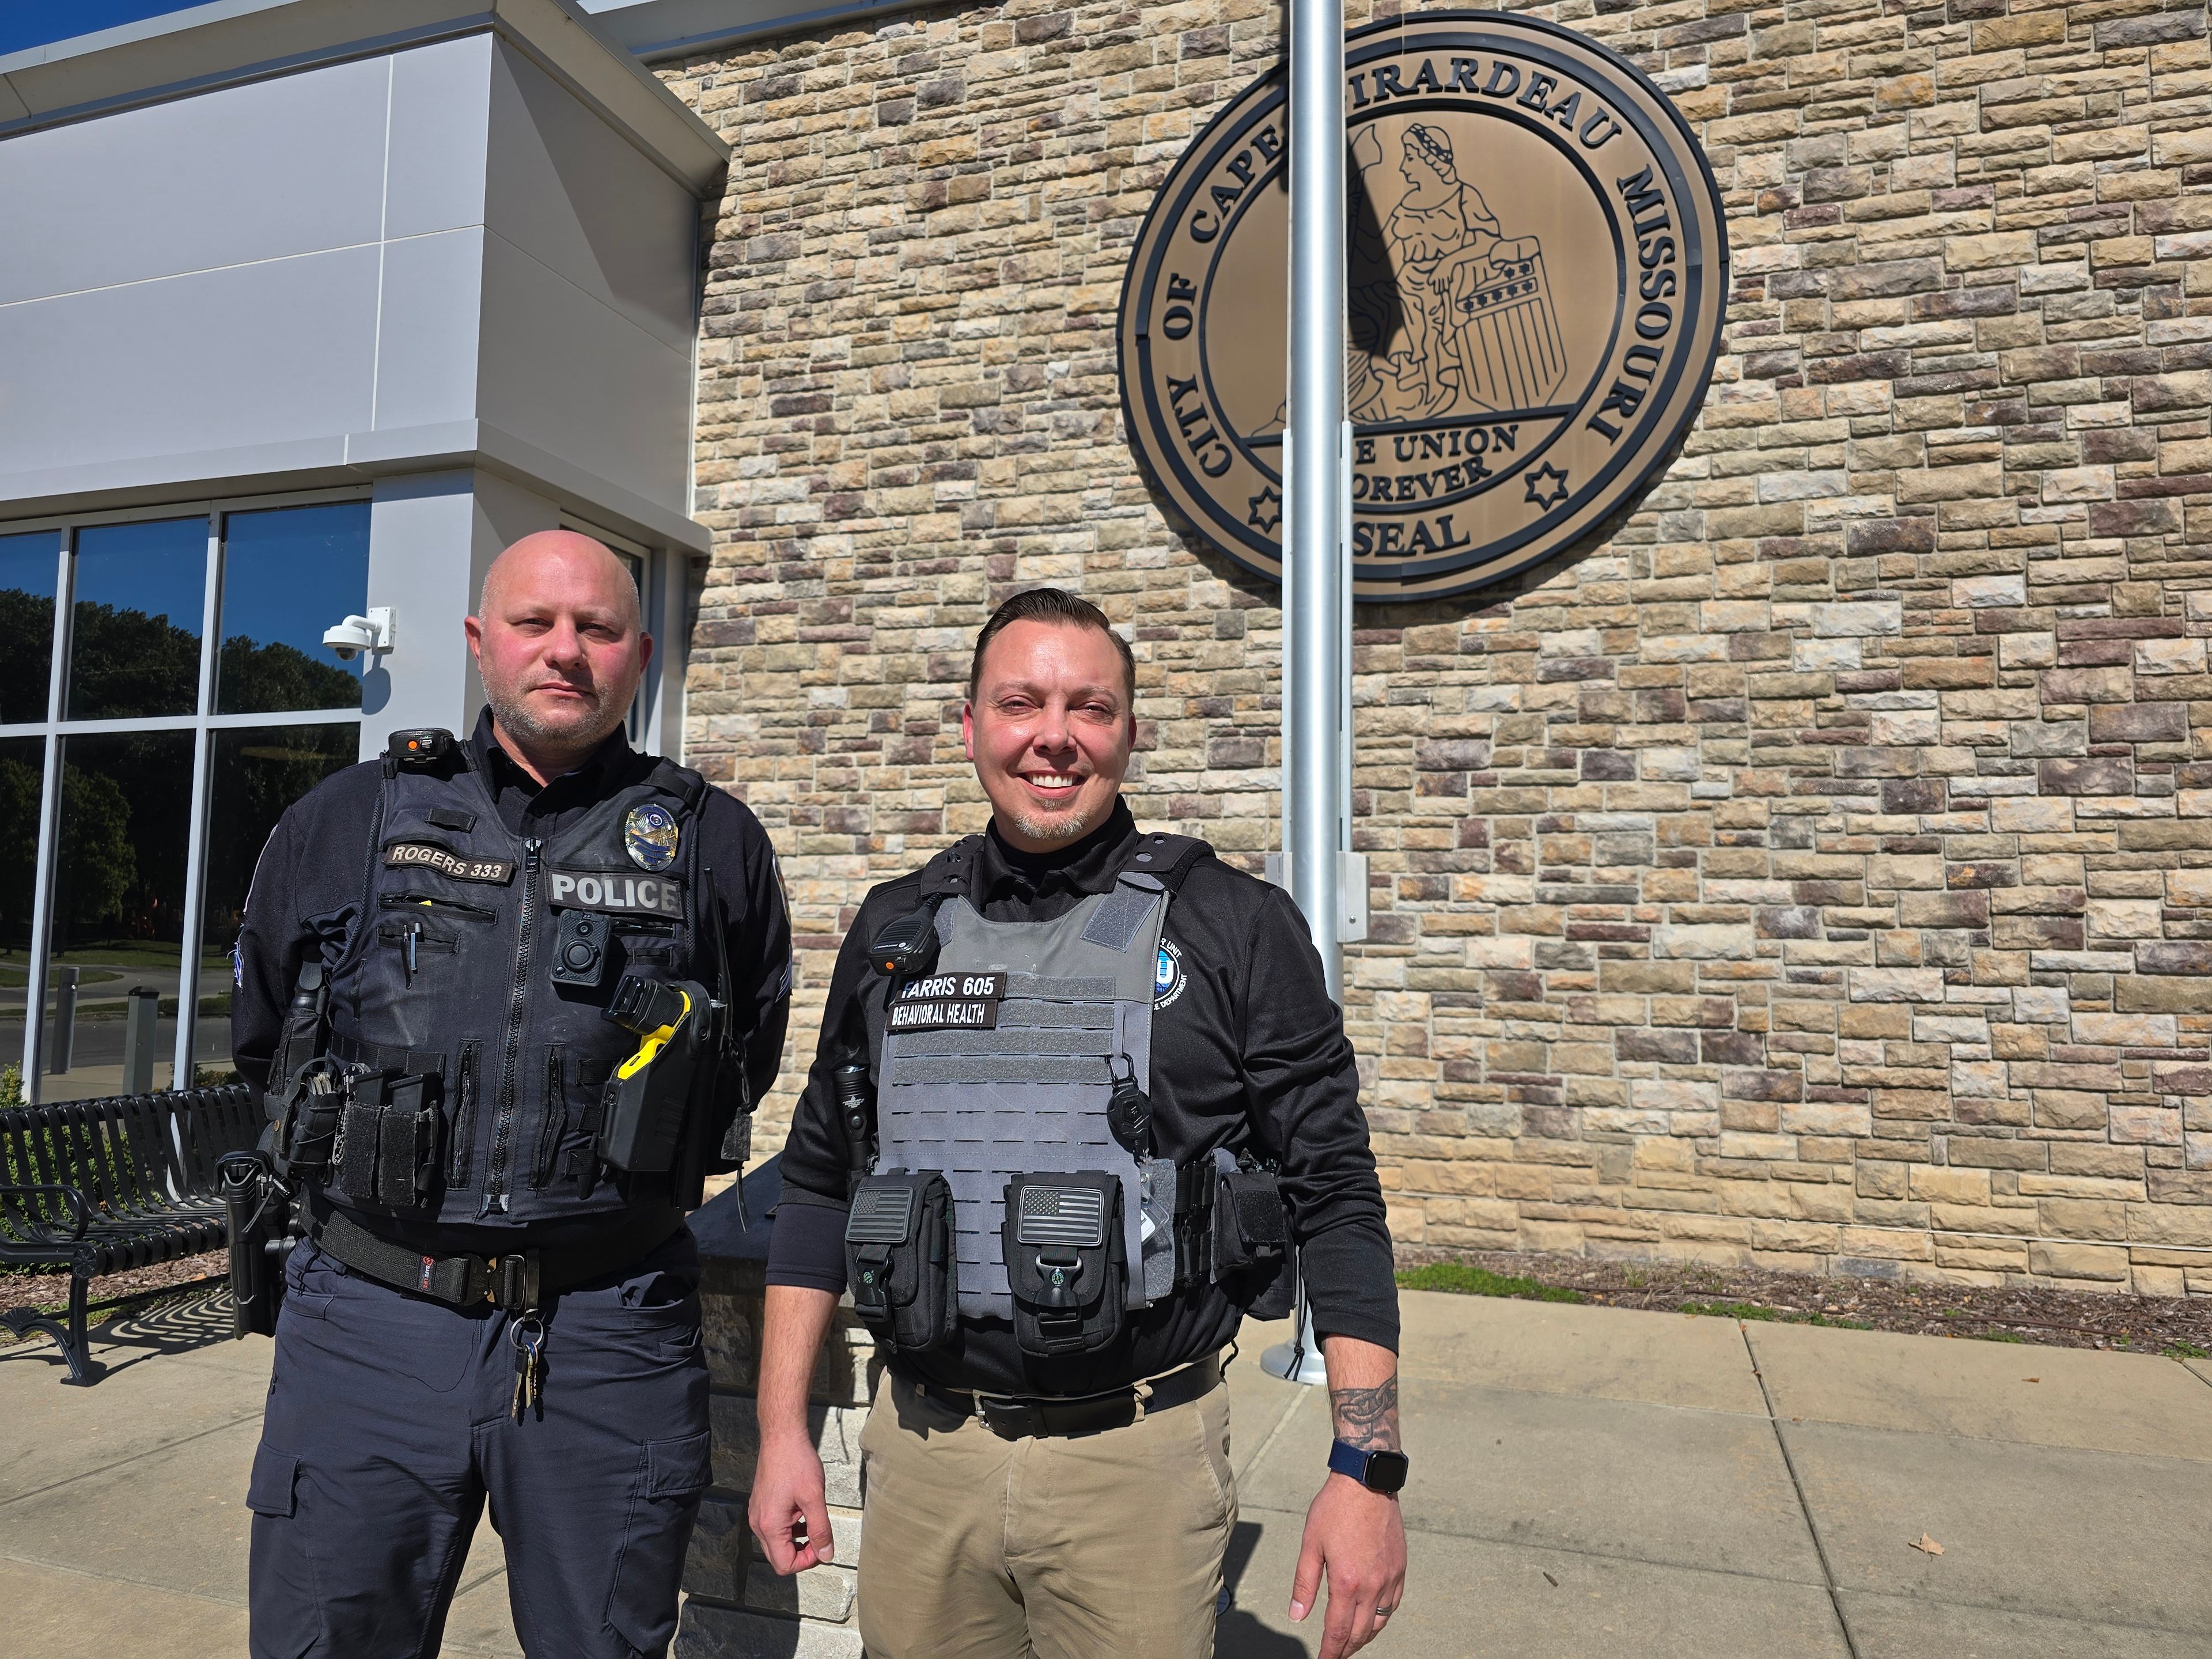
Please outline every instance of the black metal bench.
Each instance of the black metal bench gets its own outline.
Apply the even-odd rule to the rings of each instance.
[[[30,1306],[0,1314],[0,1320],[20,1338],[34,1329],[50,1332],[64,1349],[72,1383],[88,1386],[102,1374],[88,1352],[87,1316],[185,1289],[228,1282],[227,1273],[96,1303],[88,1302],[89,1282],[100,1276],[189,1257],[226,1246],[228,1231],[216,1166],[224,1153],[252,1148],[260,1131],[260,1115],[250,1088],[236,1085],[0,1109],[0,1264],[71,1276],[66,1322]]]

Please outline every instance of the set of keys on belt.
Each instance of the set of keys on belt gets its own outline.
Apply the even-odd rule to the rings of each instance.
[[[542,1388],[545,1332],[542,1320],[535,1314],[525,1314],[513,1320],[507,1335],[515,1354],[515,1380],[510,1410],[511,1419],[519,1422],[526,1410],[533,1410],[542,1417]]]

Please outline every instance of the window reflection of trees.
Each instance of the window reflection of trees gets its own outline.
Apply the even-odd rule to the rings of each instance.
[[[234,939],[262,847],[283,811],[325,777],[356,763],[361,728],[350,714],[334,722],[313,716],[360,708],[362,675],[319,644],[322,626],[367,605],[368,504],[349,501],[225,512],[221,614],[228,626],[215,641],[213,698],[202,705],[208,518],[145,519],[0,536],[0,726],[44,727],[40,734],[0,738],[0,1000],[9,1047],[20,1041],[41,855],[51,875],[49,960],[84,969],[88,986],[151,973],[158,984],[179,959],[193,881],[204,904],[201,961],[220,957]],[[207,714],[264,716],[265,726],[213,725],[208,738],[208,831],[201,867],[190,868],[197,727]],[[76,585],[68,615],[59,729],[48,726],[55,674],[56,586],[68,548]],[[48,741],[59,743],[59,800],[49,843],[40,845]],[[203,1023],[227,1013],[228,984],[201,978]],[[206,1028],[197,1044],[209,1056],[223,1052],[219,1030]],[[70,730],[80,720],[112,723],[106,730]]]
[[[216,733],[210,831],[208,840],[204,949],[211,955],[228,951],[235,937],[259,854],[284,810],[327,776],[356,763],[359,739],[358,725],[346,724],[227,729]]]
[[[0,951],[16,960],[27,950],[33,921],[40,810],[43,782],[43,738],[0,739]]]
[[[219,669],[226,704],[257,711],[311,710],[357,706],[361,692],[358,674],[317,660],[291,644],[282,642],[259,643],[241,634],[223,641]]]
[[[97,947],[181,942],[191,797],[192,738],[188,732],[70,736],[64,739],[62,809],[56,872],[53,950],[58,956]]]
[[[201,651],[198,633],[176,626],[167,616],[80,599],[73,607],[67,718],[88,720],[189,714],[196,710]]]
[[[9,586],[0,589],[0,723],[24,723],[44,720],[47,717],[54,608],[51,591],[38,593]]]

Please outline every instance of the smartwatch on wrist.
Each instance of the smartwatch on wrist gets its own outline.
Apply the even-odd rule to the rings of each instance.
[[[1406,1484],[1410,1468],[1407,1455],[1399,1451],[1362,1449],[1339,1440],[1333,1442],[1328,1465],[1332,1472],[1346,1474],[1376,1493],[1389,1495],[1398,1493]]]

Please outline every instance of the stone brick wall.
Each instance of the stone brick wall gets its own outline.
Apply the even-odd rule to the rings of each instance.
[[[1613,542],[1473,600],[1358,614],[1358,838],[1371,860],[1373,936],[1348,953],[1349,1014],[1399,1237],[1427,1247],[1518,1246],[1844,1271],[2212,1292],[2212,81],[2202,7],[2154,1],[1620,4],[1531,7],[1610,44],[1652,72],[1696,125],[1728,198],[1735,281],[1728,343],[1700,425],[1668,477]],[[1194,129],[1280,50],[1279,13],[1257,0],[1150,6],[1019,0],[1004,6],[924,9],[662,70],[737,149],[705,287],[697,455],[701,515],[719,532],[691,657],[690,755],[752,802],[781,848],[805,951],[789,1085],[805,1064],[835,947],[864,890],[985,819],[957,739],[967,642],[997,598],[1042,580],[1081,587],[1133,632],[1140,661],[1139,817],[1201,834],[1253,868],[1277,836],[1277,598],[1168,523],[1121,437],[1112,329],[1125,258],[1150,196]]]
[[[724,1197],[693,1218],[702,1248],[702,1328],[709,1369],[714,1482],[703,1502],[683,1571],[684,1602],[676,1651],[686,1659],[864,1659],[858,1628],[856,1572],[862,1524],[860,1438],[878,1371],[872,1340],[844,1303],[827,1334],[813,1376],[809,1415],[810,1433],[823,1460],[825,1498],[832,1528],[833,1560],[793,1577],[778,1577],[749,1532],[747,1509],[761,1440],[755,1405],[768,1228],[738,1232],[732,1200]],[[774,1200],[762,1192],[764,1174],[747,1182],[756,1215]]]

